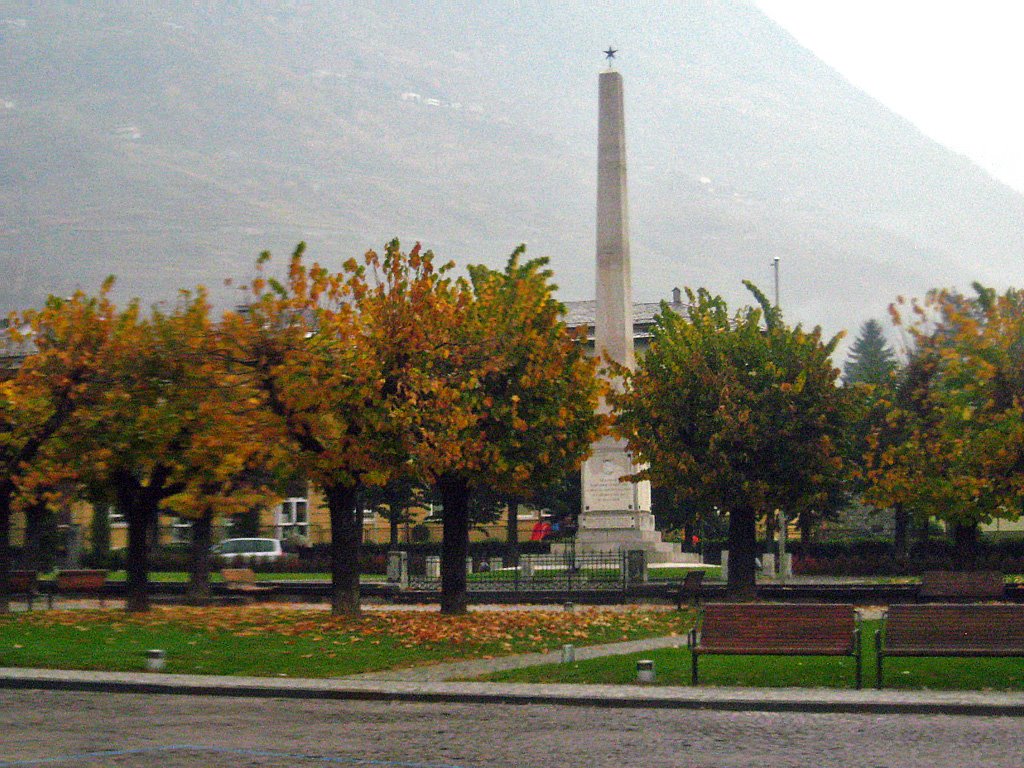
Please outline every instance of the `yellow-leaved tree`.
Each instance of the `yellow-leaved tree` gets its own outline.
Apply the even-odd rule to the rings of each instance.
[[[116,342],[115,329],[116,308],[108,298],[114,280],[108,279],[96,297],[78,291],[69,298],[50,297],[41,309],[27,311],[9,318],[0,351],[14,369],[0,379],[0,614],[9,611],[10,535],[12,508],[29,475],[47,474],[48,478],[33,477],[32,486],[45,486],[56,480],[55,473],[67,478],[66,469],[43,457],[53,442],[65,430],[77,410],[92,403],[105,388],[108,376],[108,362]],[[32,504],[25,504],[26,513],[31,514]]]

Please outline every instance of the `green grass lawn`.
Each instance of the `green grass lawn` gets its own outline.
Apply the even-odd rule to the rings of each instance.
[[[144,650],[155,648],[166,650],[168,673],[317,677],[330,677],[444,661],[553,650],[568,642],[579,646],[683,632],[694,617],[691,612],[583,609],[572,612],[557,611],[473,612],[465,616],[443,616],[435,612],[411,611],[368,612],[359,618],[335,617],[326,612],[258,606],[205,608],[159,607],[145,614],[129,614],[119,611],[36,611],[0,616],[0,666],[132,671],[142,669]]]
[[[670,568],[654,566],[650,566],[648,570],[649,579],[654,580],[673,580],[682,581],[690,570],[704,570],[704,580],[721,580],[721,567],[717,565],[705,565],[698,568]]]
[[[854,688],[854,659],[845,657],[753,656],[703,656],[700,661],[700,685],[733,686]],[[1021,659],[967,658],[888,658],[885,663],[884,687],[898,689],[977,690],[1024,691],[1024,663]],[[649,658],[655,662],[656,685],[691,685],[691,655],[680,637],[680,647],[576,662],[524,668],[492,674],[482,679],[501,682],[548,683],[626,684],[636,683],[636,661]],[[862,626],[864,688],[873,687],[875,679],[874,632],[882,623],[877,621],[865,621]]]

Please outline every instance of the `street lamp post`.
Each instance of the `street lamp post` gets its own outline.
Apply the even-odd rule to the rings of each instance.
[[[788,523],[785,510],[780,508],[778,512],[779,517],[778,522],[779,523],[777,555],[777,571],[780,581],[786,579],[785,559],[788,529]],[[774,273],[774,297],[776,309],[780,309],[779,288],[779,274],[780,258],[776,255],[772,261],[772,265]]]

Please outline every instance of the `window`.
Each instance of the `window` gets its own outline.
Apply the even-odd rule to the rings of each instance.
[[[191,542],[191,533],[192,523],[177,517],[173,519],[171,527],[171,543],[187,543]]]
[[[110,505],[108,508],[108,515],[109,521],[112,526],[126,526],[127,522],[125,516],[119,512],[116,506]]]
[[[306,498],[296,497],[291,497],[282,502],[278,510],[278,519],[276,525],[276,538],[283,539],[298,537],[307,538],[309,529],[308,512],[308,503]]]

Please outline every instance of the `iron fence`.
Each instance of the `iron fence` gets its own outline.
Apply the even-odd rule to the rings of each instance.
[[[566,593],[577,591],[622,591],[646,581],[646,566],[645,553],[641,551],[619,551],[576,553],[569,549],[564,552],[542,555],[520,555],[518,565],[507,564],[502,558],[467,562],[467,585],[470,592],[508,592],[555,591]],[[407,582],[409,589],[423,591],[440,591],[440,557],[410,556],[408,563],[409,570]]]

